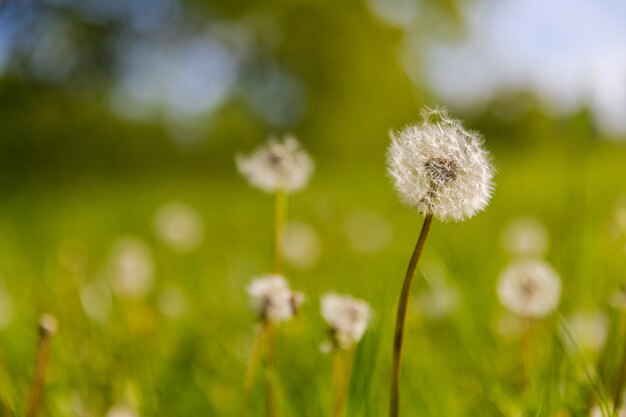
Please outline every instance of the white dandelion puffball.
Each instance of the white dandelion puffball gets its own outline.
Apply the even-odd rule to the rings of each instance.
[[[503,236],[503,245],[510,254],[518,256],[538,257],[544,255],[548,246],[548,238],[547,233],[543,225],[537,220],[528,218],[516,219],[508,225],[504,231]]]
[[[204,224],[201,217],[194,208],[184,203],[178,202],[170,202],[159,209],[154,218],[154,226],[157,236],[165,243],[174,249],[183,252],[189,252],[197,248],[202,241],[204,234]]]
[[[313,161],[305,151],[301,149],[297,140],[289,136],[282,142],[271,139],[265,146],[259,148],[248,156],[237,155],[236,160],[237,168],[250,184],[264,191],[269,192],[283,191],[292,192],[302,189],[307,184],[314,167]]]
[[[600,311],[579,311],[568,317],[566,321],[566,329],[565,340],[568,341],[567,346],[573,350],[582,349],[583,351],[598,352],[604,345],[608,336],[609,322],[606,314]]]
[[[261,277],[252,281],[247,288],[251,300],[252,308],[262,320],[277,323],[289,320],[296,314],[304,299],[303,293],[291,290],[286,281],[281,275],[274,274]]]
[[[329,325],[332,331],[335,344],[340,348],[347,349],[354,345],[361,339],[367,328],[371,317],[371,308],[365,301],[348,296],[344,296],[333,293],[330,293],[323,296],[321,303],[321,313],[324,319]]]
[[[515,313],[525,317],[540,318],[545,316],[558,307],[561,289],[561,282],[557,273],[545,262],[534,260],[525,260],[513,263],[502,272],[498,286],[498,295],[501,302],[506,308]]]
[[[137,238],[127,237],[119,240],[116,244],[113,251],[110,262],[110,269],[112,284],[112,289],[119,295],[131,298],[136,298],[143,297],[150,289],[152,285],[153,273],[153,264],[151,252],[148,246]]]
[[[489,153],[483,148],[483,139],[479,134],[465,130],[461,122],[450,118],[445,111],[426,110],[421,113],[424,119],[421,124],[411,125],[392,135],[387,157],[388,173],[401,200],[409,206],[417,209],[425,215],[430,214],[443,221],[451,220],[462,221],[471,217],[486,208],[492,193],[494,171]]]

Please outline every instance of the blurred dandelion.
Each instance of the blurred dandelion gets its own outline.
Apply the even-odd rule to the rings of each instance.
[[[433,217],[446,221],[450,220],[461,221],[468,219],[486,208],[492,193],[494,172],[489,154],[483,147],[483,140],[481,135],[465,130],[461,122],[450,118],[445,111],[431,110],[422,111],[423,122],[419,124],[409,126],[392,136],[387,155],[387,171],[401,200],[407,205],[416,209],[425,216],[424,222],[407,269],[398,305],[394,337],[390,408],[390,417],[399,417],[399,390],[403,337],[410,292],[416,268],[428,234]]]
[[[385,249],[391,244],[393,236],[391,225],[385,218],[375,211],[367,210],[356,210],[348,216],[344,224],[344,229],[351,247],[357,252],[362,253],[374,253]]]
[[[236,158],[237,166],[242,175],[248,180],[250,184],[266,192],[271,193],[279,191],[292,192],[302,189],[307,183],[313,170],[313,162],[306,152],[301,149],[297,140],[293,136],[288,136],[282,142],[272,139],[265,145],[246,157],[239,154]]]
[[[502,273],[498,285],[498,295],[501,303],[512,312],[524,317],[533,318],[543,318],[557,308],[561,291],[561,282],[557,273],[545,262],[534,260],[522,260],[510,264]]]
[[[306,269],[313,267],[319,260],[321,249],[321,244],[318,234],[312,226],[303,222],[293,221],[288,223],[283,231],[283,235],[281,239],[281,244],[282,254],[289,263],[299,268]]]
[[[544,255],[548,246],[548,236],[544,226],[538,220],[529,218],[522,218],[513,221],[504,230],[502,238],[505,249],[512,255],[523,257],[540,257]]]
[[[130,407],[125,405],[116,405],[109,409],[106,414],[106,417],[136,417],[140,416]]]
[[[149,248],[145,243],[138,239],[133,237],[126,237],[118,240],[114,247],[110,260],[110,266],[111,282],[113,291],[119,295],[130,298],[138,298],[142,297],[151,289],[153,276],[153,264],[151,252]]]
[[[332,415],[336,417],[344,415],[345,403],[353,362],[354,348],[363,336],[368,326],[372,315],[370,306],[365,301],[348,296],[328,293],[321,299],[321,312],[322,316],[329,326],[331,337],[331,350],[333,354],[333,387],[334,397],[332,409]]]
[[[202,219],[195,209],[187,204],[180,202],[170,202],[159,209],[156,214],[154,220],[154,227],[157,235],[161,240],[172,248],[181,252],[188,252],[192,251],[198,247],[202,241],[204,233],[204,225]]]
[[[583,353],[596,353],[600,351],[605,344],[608,334],[609,321],[605,313],[601,311],[592,311],[582,310],[574,313],[567,318],[565,324],[565,334],[563,335],[566,342],[566,346],[570,351],[575,352],[582,350]]]
[[[106,284],[107,283],[97,280],[83,285],[80,290],[80,298],[81,304],[87,316],[96,321],[103,322],[107,319],[111,308],[112,300],[111,294],[109,288]]]
[[[355,345],[361,339],[367,328],[371,317],[371,307],[364,301],[348,296],[339,295],[334,293],[329,293],[324,295],[321,301],[321,315],[330,327],[333,343],[337,348],[349,349]]]

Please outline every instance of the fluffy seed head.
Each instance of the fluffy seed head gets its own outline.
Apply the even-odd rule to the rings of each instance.
[[[494,172],[489,154],[483,147],[483,139],[479,134],[465,130],[461,122],[450,118],[445,111],[427,110],[422,112],[423,119],[422,123],[408,126],[392,135],[387,157],[388,173],[392,180],[401,200],[409,206],[417,209],[424,214],[431,214],[443,221],[449,220],[460,221],[470,218],[485,208],[490,200],[493,188],[492,180]]]
[[[344,349],[348,349],[359,341],[365,332],[369,323],[371,315],[371,308],[366,302],[349,296],[345,296],[329,293],[324,296],[321,301],[321,314],[330,327],[332,333],[334,345]]]
[[[513,263],[502,272],[498,287],[498,293],[500,301],[506,308],[515,313],[525,317],[540,318],[545,316],[554,310],[558,306],[561,289],[561,283],[558,274],[545,262],[534,260],[525,260]]]
[[[267,192],[274,192],[280,190],[291,192],[302,189],[307,183],[314,167],[313,161],[305,151],[301,149],[297,140],[289,135],[281,142],[271,139],[266,145],[259,148],[248,156],[237,155],[236,162],[238,169],[250,184]]]
[[[267,275],[254,280],[248,285],[248,292],[250,296],[252,308],[257,314],[261,320],[276,323],[289,320],[296,314],[304,300],[304,295],[300,292],[294,291],[290,289],[285,279],[280,275]]]

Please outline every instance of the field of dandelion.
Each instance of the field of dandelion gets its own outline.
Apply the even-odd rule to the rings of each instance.
[[[60,329],[53,339],[42,414],[52,416],[127,415],[131,410],[140,415],[241,415],[244,379],[259,327],[245,291],[251,280],[269,271],[272,244],[273,198],[249,186],[236,171],[234,154],[224,154],[226,168],[212,175],[140,175],[129,178],[94,178],[42,186],[36,182],[5,192],[0,210],[0,405],[1,415],[23,415],[32,380],[37,352],[37,319],[44,311],[56,315]],[[410,300],[403,369],[402,406],[404,416],[587,416],[594,405],[613,404],[625,350],[626,302],[619,291],[626,277],[626,148],[609,142],[584,141],[584,146],[548,138],[514,146],[487,140],[497,168],[496,191],[487,210],[464,224],[434,222]],[[275,370],[272,374],[280,416],[330,416],[332,396],[331,356],[323,350],[329,331],[319,313],[320,296],[332,291],[365,299],[374,311],[369,328],[356,348],[347,399],[347,416],[385,416],[388,406],[392,332],[398,291],[423,218],[400,204],[385,172],[385,147],[389,139],[382,137],[378,153],[345,156],[311,152],[316,168],[308,187],[289,197],[289,221],[284,239],[285,277],[307,297],[296,317],[277,328]],[[503,268],[522,257],[538,257],[548,262],[561,277],[562,293],[558,310],[545,318],[529,321],[508,313],[498,300],[497,283]],[[264,373],[260,371],[251,389],[250,416],[265,415]]]

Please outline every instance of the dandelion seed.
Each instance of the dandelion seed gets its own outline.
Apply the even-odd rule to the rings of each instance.
[[[152,256],[149,247],[139,239],[128,237],[119,240],[115,245],[110,262],[110,270],[112,282],[112,289],[118,294],[130,298],[139,298],[144,296],[152,286],[153,270]]]
[[[558,307],[561,289],[561,283],[558,274],[545,262],[533,260],[524,260],[513,263],[502,272],[498,286],[498,293],[501,303],[509,310],[524,317],[539,318],[546,316]]]
[[[486,207],[491,197],[493,186],[492,180],[494,171],[492,167],[489,153],[483,149],[483,139],[479,134],[465,130],[461,122],[450,118],[445,111],[429,110],[423,112],[424,121],[420,124],[409,126],[393,135],[387,158],[388,172],[402,201],[409,206],[417,209],[424,214],[431,214],[443,221],[452,220],[461,221],[472,217]]]
[[[304,295],[300,292],[294,291],[290,289],[285,279],[280,275],[269,275],[258,278],[252,281],[248,287],[248,292],[250,296],[252,307],[261,320],[273,323],[279,323],[291,319],[298,311],[304,299]]]
[[[361,339],[367,328],[371,317],[371,308],[365,301],[348,296],[336,295],[338,294],[330,293],[324,296],[321,301],[321,314],[330,327],[335,345],[343,349],[348,349],[357,343]]]
[[[159,209],[154,219],[154,225],[156,233],[162,241],[174,249],[183,252],[189,252],[197,248],[202,241],[204,233],[204,225],[201,217],[192,207],[184,203],[178,202],[170,202]]]
[[[573,314],[567,318],[564,333],[564,338],[567,342],[566,345],[570,350],[575,351],[581,350],[584,352],[599,352],[605,344],[608,334],[609,321],[605,313],[598,311],[580,311]]]
[[[237,166],[242,175],[247,178],[250,184],[266,192],[273,192],[280,191],[293,192],[301,189],[306,185],[313,170],[313,162],[307,153],[301,149],[297,140],[289,135],[281,142],[272,139],[265,145],[247,157],[238,155],[236,159]]]
[[[534,219],[527,219],[517,219],[507,226],[503,234],[503,243],[508,252],[513,255],[527,257],[539,257],[545,254],[548,244],[548,238],[547,233],[543,225],[538,221]]]

